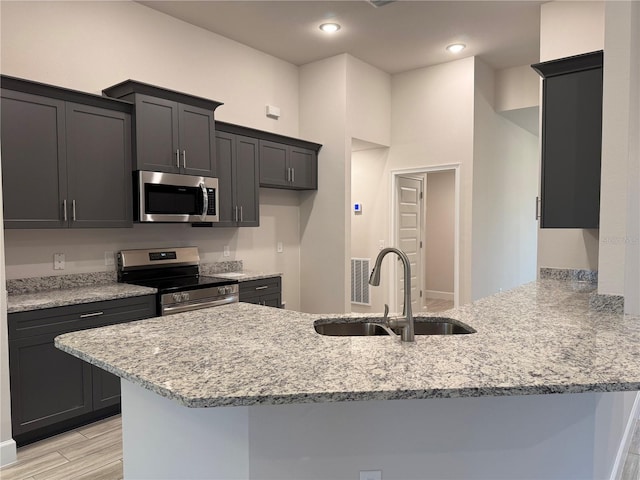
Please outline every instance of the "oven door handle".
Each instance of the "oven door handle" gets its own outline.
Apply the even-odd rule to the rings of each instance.
[[[217,300],[208,300],[201,302],[187,303],[174,306],[161,306],[161,315],[165,315],[184,312],[199,309],[229,304],[238,302],[238,295],[230,295]]]
[[[202,192],[203,198],[203,210],[201,214],[201,217],[202,221],[205,221],[208,210],[208,196],[206,187],[204,183],[200,183],[200,187]]]

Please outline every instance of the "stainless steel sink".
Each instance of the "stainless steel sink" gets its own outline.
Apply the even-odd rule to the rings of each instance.
[[[320,334],[330,336],[368,336],[389,335],[390,333],[399,334],[399,330],[394,330],[390,329],[383,324],[373,321],[369,318],[350,318],[346,319],[321,319],[314,322],[315,331]],[[415,335],[443,335],[468,334],[477,332],[473,328],[457,320],[444,317],[414,317]]]

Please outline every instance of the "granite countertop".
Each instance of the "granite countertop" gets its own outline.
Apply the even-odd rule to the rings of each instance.
[[[253,280],[257,280],[282,276],[282,272],[266,272],[250,271],[245,270],[241,271],[234,272],[214,273],[206,276],[210,276],[228,279],[237,280],[241,282]]]
[[[34,292],[8,295],[7,300],[7,313],[12,313],[87,303],[153,294],[158,291],[154,288],[114,282],[112,283],[54,289]]]
[[[397,337],[330,337],[317,334],[313,329],[314,320],[333,317],[347,321],[344,315],[313,315],[242,303],[66,334],[55,338],[57,347],[132,382],[189,407],[204,407],[391,399],[623,391],[640,391],[640,317],[600,312],[589,309],[589,290],[581,282],[571,283],[554,280],[541,280],[440,314],[463,322],[477,330],[474,334],[442,336],[416,336],[416,343],[401,343]]]

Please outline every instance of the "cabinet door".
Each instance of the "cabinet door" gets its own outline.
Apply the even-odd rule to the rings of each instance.
[[[236,136],[236,143],[234,169],[235,203],[238,207],[239,211],[239,221],[241,226],[259,226],[259,187],[258,183],[259,177],[259,165],[258,140],[252,138],[241,136]]]
[[[235,154],[235,136],[225,132],[216,132],[216,154],[218,186],[219,210],[219,222],[215,225],[222,226],[230,226],[235,225],[235,206],[233,196],[233,176],[232,167]]]
[[[288,149],[287,145],[262,140],[259,142],[260,154],[260,186],[264,186],[289,187],[288,176]]]
[[[14,435],[18,435],[90,412],[92,407],[91,365],[54,347],[53,339],[57,334],[47,334],[10,341],[10,376],[12,419],[12,430]]]
[[[294,188],[305,189],[317,189],[317,156],[315,151],[291,146],[290,151],[289,164],[292,170],[291,175],[291,183]]]
[[[69,185],[68,202],[70,206],[70,226],[78,228],[101,227],[132,227],[131,120],[129,114],[79,104],[67,103],[66,127],[67,131],[67,158]]]
[[[552,77],[544,80],[543,114],[542,209],[542,228],[598,228],[599,220],[601,140],[602,118],[602,69],[599,68]]]
[[[144,95],[135,95],[136,118],[135,122],[136,132],[136,169],[174,173],[179,173],[180,159],[178,153],[179,146],[178,103],[171,101]]]
[[[182,173],[186,174],[212,177],[215,176],[215,136],[214,115],[212,111],[188,105],[179,104],[179,126],[180,130],[179,143]]]
[[[120,382],[120,378],[102,369],[92,365],[92,383],[93,387],[92,404],[94,410],[99,410],[99,409],[119,404],[121,395]]]
[[[64,102],[44,97],[6,90],[2,90],[1,111],[1,146],[4,217],[5,228],[57,228],[64,227],[63,201],[67,195],[67,181],[65,139]]]

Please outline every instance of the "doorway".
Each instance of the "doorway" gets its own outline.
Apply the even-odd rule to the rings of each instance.
[[[459,283],[458,266],[459,258],[459,164],[428,167],[418,169],[391,171],[393,205],[391,219],[392,243],[405,252],[409,258],[411,265],[412,310],[416,312],[441,311],[458,305]],[[397,262],[396,268],[392,270],[391,292],[389,297],[394,302],[393,311],[400,311],[403,303],[404,289],[403,267],[401,262]]]

